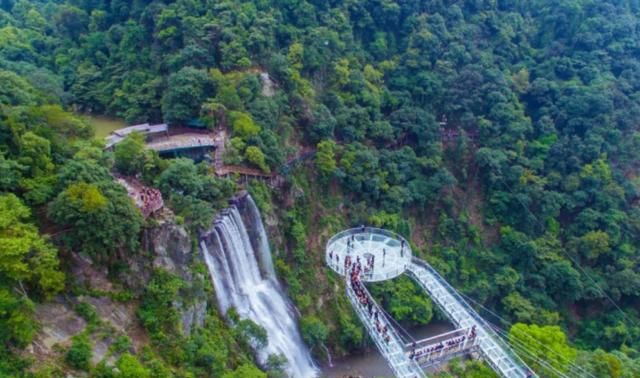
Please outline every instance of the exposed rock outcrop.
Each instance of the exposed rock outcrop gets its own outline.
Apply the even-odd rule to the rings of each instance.
[[[260,74],[260,78],[262,83],[262,87],[261,94],[266,97],[272,97],[275,95],[276,85],[275,83],[267,72],[261,72]]]
[[[157,225],[149,229],[145,239],[149,242],[148,249],[154,253],[153,268],[162,268],[182,278],[191,289],[189,294],[182,303],[176,304],[181,313],[182,329],[185,334],[190,334],[193,328],[203,326],[207,310],[207,296],[199,282],[207,278],[202,275],[191,270],[195,262],[203,261],[199,249],[193,247],[193,243],[191,237],[185,228],[177,224],[171,219],[159,220]]]
[[[162,220],[154,227],[148,230],[149,249],[154,253],[153,264],[153,268],[161,268],[179,276],[184,277],[189,271],[189,266],[197,256],[194,257],[191,239],[188,233],[184,227],[178,225],[171,221]]]
[[[89,333],[92,350],[91,363],[96,364],[106,359],[107,363],[112,364],[117,356],[112,354],[110,348],[119,336],[128,336],[132,343],[130,352],[136,353],[149,343],[149,338],[137,315],[139,303],[136,299],[128,299],[132,292],[134,296],[142,294],[151,277],[153,269],[159,268],[164,269],[182,278],[186,284],[185,294],[175,306],[180,311],[183,334],[189,334],[196,328],[204,325],[209,300],[204,283],[209,280],[206,275],[192,271],[195,264],[202,259],[199,249],[194,248],[190,233],[182,226],[177,224],[170,211],[163,211],[156,224],[147,228],[143,236],[143,248],[147,253],[132,254],[126,259],[126,269],[117,274],[117,279],[112,281],[106,268],[95,264],[90,257],[73,253],[69,255],[69,271],[73,284],[83,295],[58,296],[51,301],[36,306],[35,317],[41,326],[31,345],[25,349],[24,355],[34,360],[34,369],[51,360],[62,361],[65,352],[71,345],[73,337],[85,331]],[[77,306],[82,303],[87,304],[95,313],[95,319],[89,322],[79,315]]]
[[[68,344],[73,336],[81,332],[86,327],[86,322],[73,311],[69,305],[65,303],[60,299],[53,300],[55,301],[37,305],[35,311],[35,318],[39,320],[41,328],[31,344],[25,351],[28,355],[34,357],[34,361],[46,360],[56,354],[54,348],[57,345],[64,345]]]

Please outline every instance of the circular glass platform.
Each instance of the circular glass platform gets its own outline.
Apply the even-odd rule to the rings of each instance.
[[[411,262],[412,256],[411,248],[404,238],[393,232],[383,229],[367,227],[360,227],[343,231],[335,235],[328,241],[325,253],[325,260],[328,266],[337,273],[344,276],[350,265],[360,263],[362,268],[361,280],[368,282],[382,281],[394,278],[402,274]]]

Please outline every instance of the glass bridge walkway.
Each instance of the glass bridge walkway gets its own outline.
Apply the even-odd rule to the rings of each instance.
[[[413,257],[409,245],[401,236],[390,231],[363,226],[338,233],[328,241],[325,259],[327,265],[337,273],[346,277],[346,293],[361,322],[396,376],[400,378],[414,378],[427,376],[421,366],[433,366],[456,356],[473,352],[478,353],[499,376],[507,378],[528,378],[537,376],[520,358],[468,304],[452,286],[446,281],[426,262]],[[404,344],[400,336],[361,282],[372,282],[395,278],[405,272],[420,285],[439,308],[458,329],[447,338],[443,337],[427,351],[429,355],[416,356],[416,344]],[[351,274],[357,266],[356,278]]]

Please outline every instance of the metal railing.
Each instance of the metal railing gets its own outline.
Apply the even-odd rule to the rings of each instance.
[[[382,281],[397,277],[403,273],[407,269],[408,265],[402,265],[402,266],[392,270],[386,270],[382,273],[371,272],[367,273],[362,273],[363,278],[366,278],[366,281],[369,282]],[[328,266],[335,271],[343,276],[347,275],[343,261],[336,263],[335,260],[331,260],[327,254],[325,262]]]
[[[471,351],[476,345],[477,339],[476,335],[472,329],[458,329],[453,331],[438,335],[422,340],[407,345],[411,347],[410,357],[412,357],[423,367],[428,363],[434,364],[434,361],[440,361],[442,362]]]
[[[370,241],[383,242],[395,246],[396,242],[404,245],[407,258],[400,263],[396,261],[397,267],[379,272],[364,273],[361,277],[368,281],[381,281],[396,277],[406,271],[430,296],[456,327],[463,329],[475,328],[476,338],[469,349],[477,348],[492,369],[502,377],[509,378],[537,377],[505,341],[500,338],[492,328],[441,275],[427,263],[417,258],[413,258],[411,248],[405,239],[397,233],[382,229],[370,227],[354,228],[337,233],[326,243],[325,260],[329,267],[346,278],[346,293],[353,307],[369,334],[397,377],[407,378],[424,377],[424,373],[417,362],[406,354],[402,341],[396,330],[385,320],[384,313],[372,298],[363,284],[363,290],[387,327],[388,343],[378,332],[373,321],[364,306],[360,304],[349,279],[349,274],[343,260],[335,261],[330,257],[339,247],[344,251],[345,245],[336,246],[336,242],[354,235],[357,241]],[[464,353],[467,348],[461,347],[452,354]],[[389,238],[381,240],[375,237]]]
[[[504,377],[526,377],[531,371],[524,362],[492,329],[444,278],[427,263],[414,257],[407,270],[412,277],[427,291],[438,306],[456,326],[461,328],[476,327],[477,335],[477,345],[484,358],[498,374]]]
[[[407,251],[411,254],[411,249],[409,244],[406,239],[399,234],[391,231],[379,228],[371,227],[364,227],[364,233],[384,236],[395,239],[402,243],[403,240]],[[361,227],[357,228],[353,228],[342,231],[338,233],[331,237],[327,243],[327,251],[331,249],[332,245],[338,240],[346,236],[357,235],[362,234],[362,228]]]
[[[379,318],[387,327],[387,334],[389,337],[389,342],[385,341],[376,328],[373,320],[367,313],[363,305],[359,303],[358,299],[352,287],[349,279],[347,279],[346,286],[347,295],[355,311],[379,350],[397,377],[402,378],[412,378],[425,377],[424,373],[418,364],[414,361],[406,356],[400,337],[390,323],[384,320],[384,314],[363,285],[363,289],[368,299],[372,303],[373,307],[379,314]]]
[[[441,356],[437,356],[423,361],[418,361],[420,366],[425,369],[433,367],[439,365],[448,361],[455,358],[465,356],[471,353],[478,351],[478,346],[474,344],[468,347],[450,352],[448,352]]]
[[[372,227],[364,227],[364,235],[369,235],[380,236],[396,240],[400,244],[404,243],[405,263],[392,270],[386,269],[382,272],[375,271],[361,274],[367,282],[384,281],[399,276],[406,270],[411,260],[412,252],[408,242],[400,235],[394,232],[383,229]],[[363,235],[363,228],[352,228],[335,234],[327,243],[325,253],[325,263],[332,269],[338,273],[345,276],[347,275],[343,260],[336,261],[330,257],[329,251],[335,250],[335,243],[339,240],[354,235],[359,236]]]

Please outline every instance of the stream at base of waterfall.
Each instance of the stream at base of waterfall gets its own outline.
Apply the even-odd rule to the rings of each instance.
[[[224,315],[231,308],[235,309],[241,318],[250,319],[265,329],[268,336],[268,345],[258,351],[258,360],[264,364],[270,354],[283,354],[288,360],[287,372],[292,377],[308,378],[316,377],[319,373],[299,332],[295,309],[283,291],[275,276],[268,241],[259,211],[249,194],[235,200],[233,205],[221,213],[212,226],[201,239],[200,244],[214,285],[219,308]]]

